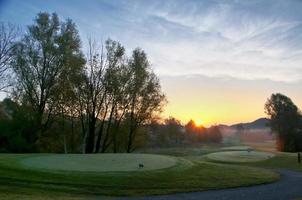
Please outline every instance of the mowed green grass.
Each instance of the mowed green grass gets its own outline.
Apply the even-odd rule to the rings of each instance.
[[[275,155],[274,154],[266,152],[250,151],[239,151],[235,150],[237,151],[227,151],[212,153],[207,155],[207,158],[214,161],[227,162],[233,163],[231,162],[237,163],[256,162],[266,160],[271,158]]]
[[[302,164],[299,164],[297,160],[297,153],[282,153],[278,152],[273,158],[259,162],[249,164],[251,165],[249,166],[255,166],[264,168],[268,168],[287,169],[297,171],[302,171]]]
[[[200,161],[193,161],[179,157],[164,156],[160,157],[147,154],[140,154],[140,156],[145,156],[153,159],[153,163],[158,163],[157,170],[139,170],[141,169],[126,171],[85,171],[47,169],[45,170],[23,165],[25,161],[32,161],[42,157],[53,159],[53,155],[49,154],[0,154],[0,199],[20,199],[20,196],[28,197],[28,199],[87,199],[105,195],[132,196],[145,195],[166,194],[178,192],[184,192],[199,191],[244,186],[267,183],[278,179],[279,175],[268,170],[252,167],[215,163],[211,163]],[[165,168],[161,168],[164,157],[171,164],[170,159],[175,160],[176,164],[169,167],[165,164]],[[119,158],[113,154],[107,158],[110,160]],[[71,161],[73,155],[65,155],[67,160]],[[137,157],[136,153],[126,155],[131,156]],[[57,165],[63,164],[60,160]],[[120,160],[119,164],[124,163]],[[136,162],[135,158],[131,159]],[[43,164],[39,163],[40,167]],[[78,160],[76,162],[83,162]]]
[[[124,153],[118,154],[112,154],[108,153],[106,154],[91,154],[87,155],[83,154],[60,154],[48,155],[34,156],[22,159],[19,163],[24,166],[31,169],[48,170],[76,171],[89,172],[108,172],[139,171],[154,170],[166,168],[176,165],[178,159],[168,156],[157,155],[149,154],[128,154]],[[143,164],[144,167],[139,167],[139,164]]]

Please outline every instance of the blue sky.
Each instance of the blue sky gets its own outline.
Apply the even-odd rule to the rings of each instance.
[[[299,102],[296,103],[302,103],[301,91],[302,69],[302,0],[206,0],[202,1],[194,0],[155,0],[151,1],[135,0],[54,0],[44,1],[40,0],[6,1],[0,0],[0,21],[8,21],[20,25],[25,30],[26,25],[31,24],[36,14],[41,11],[56,12],[63,19],[70,18],[76,23],[81,35],[84,49],[88,37],[92,37],[100,41],[104,40],[109,37],[120,41],[130,53],[133,48],[138,46],[144,49],[147,53],[153,68],[158,75],[163,78],[163,87],[172,105],[175,101],[176,95],[168,85],[184,85],[184,80],[188,80],[192,77],[200,77],[200,82],[211,77],[214,82],[219,83],[223,80],[225,84],[221,85],[222,90],[228,90],[228,83],[224,80],[241,80],[237,87],[245,88],[247,82],[250,86],[252,81],[262,84],[256,84],[258,88],[268,88],[262,99],[265,99],[270,93],[283,90],[281,82],[292,85],[291,90],[287,92]],[[263,105],[259,105],[259,111],[263,112]],[[278,88],[272,86],[278,84]],[[173,77],[172,79],[164,77]]]
[[[113,1],[89,0],[85,1],[73,0],[60,0],[43,1],[39,0],[9,1],[1,0],[0,17],[1,21],[8,21],[24,26],[31,23],[36,14],[41,11],[57,12],[61,18],[70,18],[75,21],[82,36],[83,44],[89,36],[100,40],[104,40],[109,37],[119,40],[129,49],[139,46],[146,50],[149,55],[154,68],[159,74],[177,75],[192,74],[200,74],[208,76],[228,76],[245,79],[268,79],[286,81],[294,81],[302,79],[302,0],[269,0],[207,1],[181,0],[149,1],[136,1],[132,0],[124,1]]]

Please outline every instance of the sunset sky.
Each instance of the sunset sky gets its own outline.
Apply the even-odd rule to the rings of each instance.
[[[152,1],[130,0],[103,1],[99,0],[56,0],[44,1],[38,0],[10,1],[0,0],[0,20],[20,25],[21,29],[26,30],[26,25],[32,24],[35,16],[40,11],[55,12],[63,19],[70,18],[76,23],[83,41],[84,52],[88,36],[103,41],[109,37],[119,41],[125,46],[129,54],[136,47],[140,47],[145,50],[149,57],[153,69],[160,78],[163,89],[169,101],[162,116],[173,116],[185,122],[192,119],[207,126],[214,124],[231,124],[239,122],[252,121],[260,117],[265,117],[264,104],[267,98],[274,92],[280,92],[290,97],[302,109],[302,0],[227,0],[223,1],[213,0],[204,1],[186,0],[157,0]]]

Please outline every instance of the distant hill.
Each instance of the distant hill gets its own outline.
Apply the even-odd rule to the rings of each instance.
[[[268,124],[270,120],[267,118],[260,118],[252,122],[246,123],[240,123],[229,126],[232,128],[235,128],[240,125],[242,125],[244,129],[264,129],[269,128],[268,125]]]
[[[236,128],[238,127],[236,126],[242,125],[244,129],[269,129],[268,124],[270,120],[267,118],[260,118],[256,120],[251,122],[245,123],[239,123],[231,125],[230,126],[222,124],[218,125],[221,130],[237,129]]]

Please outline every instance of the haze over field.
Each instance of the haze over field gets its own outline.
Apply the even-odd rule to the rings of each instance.
[[[40,1],[36,0],[22,1],[13,0],[9,1],[1,0],[0,5],[0,20],[20,25],[24,30],[26,25],[31,24],[34,17],[39,11],[57,12],[61,18],[71,18],[76,23],[83,41],[83,48],[87,49],[86,37],[91,36],[103,41],[108,37],[119,40],[128,50],[139,46],[147,52],[155,72],[159,75],[163,89],[169,101],[165,109],[164,116],[173,116],[185,122],[192,118],[197,122],[208,126],[216,123],[231,124],[243,121],[251,121],[265,115],[263,109],[265,100],[271,93],[280,92],[290,96],[300,107],[302,103],[302,42],[302,2],[297,0],[289,1],[277,0],[265,1],[174,1],[99,1],[95,0],[83,1]]]

